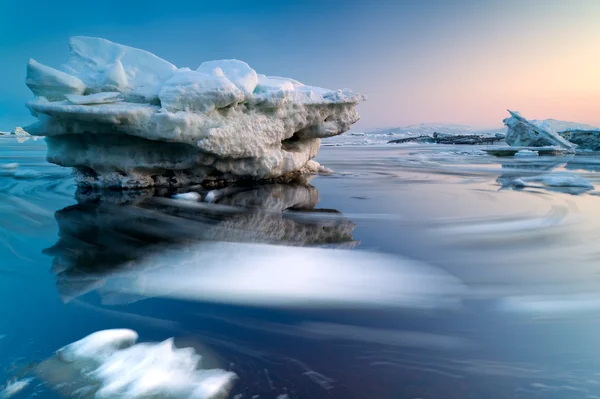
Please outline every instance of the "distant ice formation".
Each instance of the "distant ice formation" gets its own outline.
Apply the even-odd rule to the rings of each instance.
[[[568,149],[574,149],[576,146],[563,138],[550,127],[546,124],[536,124],[529,121],[516,112],[508,110],[511,116],[503,121],[508,128],[507,134],[505,139],[508,144],[512,146],[530,146],[534,147],[553,146],[562,147]]]
[[[586,125],[549,119],[544,121],[528,120],[516,112],[508,110],[512,117],[504,119],[504,123],[508,128],[506,139],[507,144],[514,146],[541,147],[553,146],[572,152],[576,150],[592,151],[596,151],[600,150],[600,129]]]
[[[61,71],[32,60],[28,62],[26,83],[36,97],[26,104],[38,121],[26,129],[33,135],[47,136],[49,161],[60,165],[75,168],[77,181],[82,185],[130,188],[153,186],[182,186],[190,184],[214,184],[241,180],[290,179],[297,173],[317,171],[318,164],[312,160],[319,150],[321,138],[338,135],[348,130],[359,118],[355,106],[366,98],[347,89],[334,91],[305,85],[292,79],[258,74],[246,63],[236,60],[221,60],[205,62],[195,70],[180,68],[146,51],[91,37],[74,37],[70,39],[71,56]]]
[[[41,363],[36,370],[38,375],[56,389],[73,397],[116,398],[138,399],[151,398],[211,399],[224,397],[237,377],[234,373],[219,369],[201,369],[202,357],[192,348],[175,348],[172,338],[160,343],[136,343],[138,335],[135,331],[126,329],[115,329],[98,331],[57,351],[55,356]]]

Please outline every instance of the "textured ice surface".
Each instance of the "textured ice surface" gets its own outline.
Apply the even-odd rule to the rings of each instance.
[[[511,116],[503,121],[508,128],[506,138],[506,142],[512,146],[531,146],[535,147],[552,146],[556,146],[568,149],[573,149],[577,146],[562,137],[552,129],[551,125],[547,123],[535,123],[526,119],[517,112],[508,110]]]
[[[83,93],[86,87],[84,83],[79,79],[66,73],[44,65],[30,58],[27,67],[27,72],[26,83],[35,96],[44,97],[50,100],[63,100],[67,94],[72,94],[78,95]]]
[[[91,394],[97,399],[106,398],[141,399],[160,398],[210,399],[225,396],[236,377],[234,373],[219,369],[202,369],[202,357],[191,348],[175,348],[172,338],[159,343],[136,343],[137,332],[126,329],[98,331],[57,351],[56,356],[40,364],[37,370],[38,374],[57,389],[64,390],[70,385],[77,389],[70,393],[72,397],[82,393]]]
[[[30,134],[53,137],[49,142],[49,159],[54,163],[75,168],[80,184],[117,187],[168,186],[195,183],[224,183],[240,180],[289,179],[292,174],[317,171],[319,165],[311,161],[318,152],[321,138],[340,135],[360,118],[354,107],[366,98],[347,89],[334,91],[305,85],[292,79],[259,75],[246,63],[236,60],[222,60],[203,62],[195,71],[177,67],[148,52],[96,38],[75,37],[70,40],[71,56],[63,72],[35,63],[28,68],[27,83],[37,97],[26,104],[39,121],[27,128]],[[161,154],[161,159],[156,162],[132,147],[133,135],[139,146]],[[184,162],[174,154],[182,151],[189,155]],[[134,152],[134,157],[116,147],[126,146]],[[132,158],[147,161],[137,164]]]

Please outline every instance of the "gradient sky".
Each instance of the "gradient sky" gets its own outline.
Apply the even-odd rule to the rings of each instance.
[[[25,66],[29,57],[58,68],[68,57],[68,37],[74,35],[98,36],[153,52],[179,66],[195,68],[206,59],[237,58],[246,61],[260,73],[292,77],[308,84],[332,88],[347,87],[367,95],[369,100],[358,108],[363,119],[355,126],[359,129],[396,126],[425,122],[445,122],[496,128],[507,115],[506,108],[518,110],[526,117],[566,119],[600,126],[600,0],[555,1],[551,0],[498,1],[454,0],[364,0],[194,1],[110,0],[94,1],[0,0],[0,129],[29,122],[28,112],[22,104],[32,96],[24,84]]]

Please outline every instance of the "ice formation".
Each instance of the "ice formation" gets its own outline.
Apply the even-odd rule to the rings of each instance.
[[[79,397],[88,395],[98,399],[107,398],[139,399],[146,398],[164,398],[207,399],[224,397],[237,377],[234,373],[219,369],[201,369],[202,357],[192,348],[175,348],[172,338],[160,343],[135,343],[138,337],[137,332],[126,329],[115,329],[96,332],[57,351],[56,356],[40,364],[36,371],[42,378],[61,391],[72,391],[70,396]]]
[[[348,130],[359,118],[355,106],[366,98],[347,89],[334,91],[305,85],[292,79],[257,74],[248,64],[237,60],[221,60],[204,62],[195,70],[180,68],[148,52],[93,37],[74,37],[70,39],[71,56],[61,72],[32,60],[28,63],[26,83],[36,97],[26,104],[38,121],[26,129],[33,135],[47,136],[49,161],[60,165],[74,168],[79,183],[83,185],[131,188],[151,186],[181,186],[189,184],[212,184],[249,179],[253,180],[288,179],[302,172],[315,172],[319,164],[311,160],[318,152],[321,138],[338,135]]]
[[[512,146],[529,146],[533,147],[556,146],[571,150],[577,146],[562,137],[552,129],[550,125],[546,123],[537,124],[524,118],[517,112],[508,110],[511,116],[503,121],[508,128],[505,139],[507,143]]]
[[[562,150],[573,152],[575,149],[579,151],[600,151],[600,129],[587,125],[550,119],[542,121],[532,120],[528,120],[522,117],[518,112],[509,111],[511,117],[504,120],[504,124],[509,128],[506,137],[506,141],[509,145],[514,146],[544,147],[553,146]]]

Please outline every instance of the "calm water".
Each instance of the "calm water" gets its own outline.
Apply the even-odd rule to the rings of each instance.
[[[192,346],[205,357],[207,365],[233,370],[239,377],[230,396],[272,398],[285,394],[294,398],[600,398],[600,251],[600,208],[595,189],[573,179],[574,175],[598,186],[600,162],[593,157],[502,159],[487,156],[475,147],[406,145],[324,146],[317,160],[336,172],[294,185],[269,185],[222,190],[212,193],[213,203],[175,200],[172,192],[157,190],[124,193],[77,190],[67,169],[45,163],[45,142],[0,139],[0,383],[33,378],[14,398],[56,398],[60,394],[35,374],[36,366],[63,346],[101,329],[128,328],[138,331],[141,341],[161,341],[173,336],[178,347]],[[334,248],[339,250],[339,269],[324,263],[324,274],[339,273],[339,285],[328,280],[330,291],[343,302],[306,300],[329,291],[319,280],[310,290],[297,292],[293,305],[235,296],[236,277],[253,264],[236,243],[269,244]],[[342,268],[360,252],[368,251],[374,277],[362,292],[343,289],[350,278]],[[287,273],[302,273],[302,248],[285,250],[279,266]],[[388,283],[378,277],[381,255],[398,265],[400,280]],[[217,270],[221,279],[212,291],[188,289],[206,279],[206,270]],[[193,269],[181,267],[178,259],[192,251],[200,255]],[[221,242],[231,243],[217,263],[206,257]],[[268,271],[256,285],[257,295],[271,288]],[[388,301],[390,286],[403,300]],[[565,180],[548,186],[548,175]],[[156,268],[148,268],[148,259],[155,260]]]

